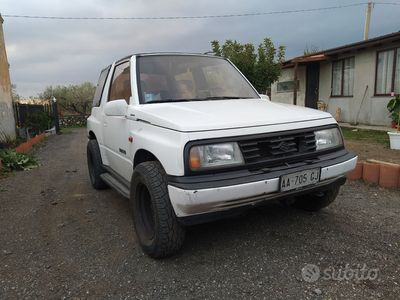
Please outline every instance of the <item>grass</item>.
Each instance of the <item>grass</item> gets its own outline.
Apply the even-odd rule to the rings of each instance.
[[[60,129],[60,132],[63,134],[69,134],[73,132],[75,128],[68,127],[64,127]]]
[[[61,129],[65,129],[70,128],[74,129],[75,128],[84,128],[86,127],[86,123],[85,125],[77,125],[65,126],[61,127]]]
[[[86,126],[71,126],[67,127],[61,127],[60,130],[62,134],[68,134],[72,133],[75,129],[84,128],[86,128]]]
[[[382,131],[370,130],[364,130],[349,128],[345,128],[341,127],[345,140],[352,140],[369,141],[379,143],[386,145],[389,145],[389,138],[387,132]]]

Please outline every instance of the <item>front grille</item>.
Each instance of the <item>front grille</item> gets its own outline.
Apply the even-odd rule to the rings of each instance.
[[[259,137],[240,141],[238,142],[240,147],[246,164],[254,164],[281,161],[285,161],[295,157],[304,156],[301,154],[309,154],[316,151],[316,144],[314,131],[305,131],[307,132],[286,133],[270,136]]]

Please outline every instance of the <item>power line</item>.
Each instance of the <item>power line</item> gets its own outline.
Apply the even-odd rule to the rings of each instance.
[[[297,13],[312,12],[340,9],[365,5],[369,2],[360,2],[351,4],[317,8],[302,9],[281,11],[262,12],[254,13],[231,14],[213,15],[191,16],[172,16],[138,17],[87,17],[55,16],[22,15],[8,14],[1,15],[4,17],[9,18],[41,19],[60,20],[168,20],[191,19],[200,19],[223,18],[245,17],[256,16]],[[400,5],[400,3],[396,2],[373,2],[373,4],[380,5]]]
[[[372,4],[377,5],[375,4],[380,5],[400,5],[400,3],[398,2],[372,2]]]

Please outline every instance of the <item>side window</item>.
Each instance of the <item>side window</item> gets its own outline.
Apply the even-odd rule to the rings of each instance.
[[[104,88],[105,83],[108,76],[109,70],[110,70],[110,66],[108,67],[102,71],[99,77],[98,82],[94,96],[93,101],[93,107],[97,107],[101,105],[100,104]]]
[[[109,101],[124,99],[128,102],[131,95],[130,76],[130,66],[128,61],[123,63],[116,66],[114,72],[111,85],[109,97]]]

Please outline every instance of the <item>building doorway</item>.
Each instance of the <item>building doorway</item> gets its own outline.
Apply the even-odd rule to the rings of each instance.
[[[319,96],[319,74],[320,68],[319,63],[310,63],[306,65],[306,83],[305,102],[305,106],[308,107],[312,108],[317,109],[317,103]]]

